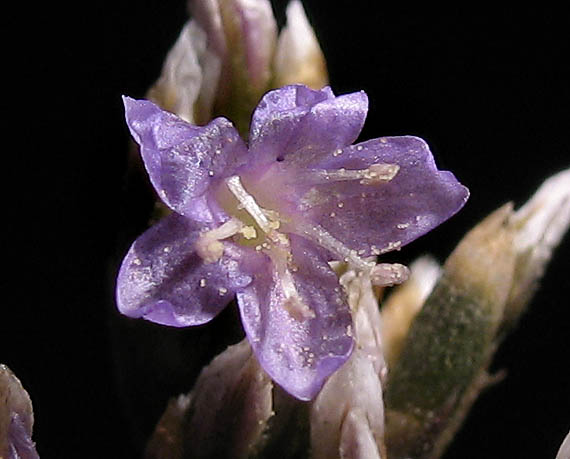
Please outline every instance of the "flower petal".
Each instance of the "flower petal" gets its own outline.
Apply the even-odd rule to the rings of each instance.
[[[336,276],[317,249],[311,243],[293,235],[291,239],[292,259],[297,269],[292,275],[295,287],[302,301],[314,314],[314,318],[296,319],[287,309],[282,279],[275,269],[257,274],[252,284],[238,293],[238,301],[245,330],[254,351],[264,370],[289,393],[302,400],[309,400],[315,397],[327,378],[347,360],[353,348],[351,315],[343,292]]]
[[[183,215],[187,215],[194,199],[202,195],[212,182],[231,175],[239,165],[243,164],[247,155],[247,148],[232,124],[224,118],[216,118],[204,127],[192,126],[173,114],[162,110],[152,102],[124,97],[127,123],[134,138],[141,147],[141,154],[152,183],[161,198],[171,209]]]
[[[250,150],[257,161],[287,160],[307,164],[339,148],[349,145],[356,140],[363,126],[368,107],[368,99],[363,91],[335,97],[329,87],[316,91],[301,85],[292,85],[268,92],[262,99],[253,115],[250,134]]]
[[[213,263],[205,264],[194,248],[200,229],[197,224],[177,214],[173,213],[145,232],[137,239],[128,252],[121,266],[117,281],[117,306],[123,314],[137,318],[142,317],[153,322],[180,327],[205,323],[218,314],[233,297],[234,291],[251,283],[251,277],[243,272],[240,263],[243,256],[243,251],[229,242],[224,245],[225,250],[221,259]]]
[[[359,255],[366,256],[387,252],[409,243],[434,228],[453,215],[464,205],[469,195],[467,188],[460,184],[451,172],[437,170],[433,157],[426,143],[417,137],[406,136],[375,139],[343,149],[341,153],[332,154],[318,164],[319,169],[334,170],[365,169],[373,164],[398,164],[399,170],[394,178],[388,182],[373,184],[363,184],[358,180],[325,183],[311,187],[306,192],[311,199],[300,200],[305,206],[300,210],[311,223],[320,225],[351,249],[359,251]],[[301,182],[296,188],[301,189]]]

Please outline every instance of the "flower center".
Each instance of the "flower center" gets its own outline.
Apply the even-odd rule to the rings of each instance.
[[[310,240],[329,251],[341,260],[360,271],[367,272],[376,280],[375,284],[390,285],[401,282],[407,278],[407,269],[401,265],[377,265],[374,258],[364,258],[337,239],[321,226],[304,222],[301,216],[293,222],[282,216],[275,210],[263,208],[254,197],[244,186],[240,176],[236,175],[226,178],[218,192],[218,201],[231,218],[219,227],[202,233],[196,244],[197,252],[206,263],[214,263],[222,257],[224,250],[223,240],[232,237],[234,242],[244,246],[248,246],[266,254],[271,260],[284,297],[283,306],[294,319],[302,321],[316,316],[300,295],[296,287],[293,275],[296,269],[293,263],[289,237],[284,232],[293,232]],[[317,182],[358,180],[361,185],[375,185],[391,181],[399,171],[399,166],[388,164],[374,164],[366,169],[354,170],[315,170],[299,173],[307,175],[307,180]],[[279,188],[278,184],[279,178],[272,175],[275,180],[272,188]]]
[[[224,180],[230,196],[225,192],[221,192],[222,204],[232,218],[219,227],[202,234],[199,239],[197,245],[198,252],[206,262],[217,261],[223,255],[223,244],[221,240],[229,237],[241,235],[237,242],[243,245],[254,246],[256,251],[262,251],[268,255],[273,264],[276,276],[281,285],[281,291],[284,296],[283,306],[294,319],[301,321],[315,317],[315,314],[299,294],[294,281],[292,272],[296,271],[292,264],[292,257],[289,238],[283,233],[278,231],[281,225],[279,213],[273,210],[265,209],[261,207],[253,196],[244,188],[240,177],[236,175]]]

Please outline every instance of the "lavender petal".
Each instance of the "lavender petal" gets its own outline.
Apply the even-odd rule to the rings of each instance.
[[[286,159],[290,161],[306,164],[339,148],[349,145],[356,140],[363,126],[368,107],[368,101],[365,92],[359,92],[336,97],[328,87],[315,91],[301,85],[292,85],[271,91],[264,96],[253,115],[250,133],[250,150],[257,161],[269,161]]]
[[[375,184],[363,184],[358,180],[326,183],[313,186],[307,191],[312,193],[314,205],[309,208],[300,209],[308,220],[322,226],[336,238],[352,249],[359,251],[360,255],[367,256],[386,252],[403,246],[431,230],[456,213],[465,203],[469,195],[467,188],[460,184],[451,172],[438,170],[427,144],[417,137],[406,136],[375,139],[343,149],[341,153],[337,152],[329,155],[316,167],[321,170],[364,169],[378,163],[399,165],[399,171],[391,181]],[[296,188],[301,189],[302,183]]]
[[[219,261],[206,264],[196,252],[194,246],[200,231],[198,224],[174,213],[165,218],[141,235],[130,248],[121,266],[117,281],[117,304],[120,311],[125,315],[136,318],[142,317],[148,320],[161,324],[179,327],[202,324],[209,321],[221,311],[233,297],[236,290],[244,287],[251,282],[251,276],[243,272],[240,262],[243,257],[243,250],[229,243],[225,244],[225,252]]]
[[[247,148],[232,124],[227,119],[217,118],[204,127],[190,125],[176,115],[162,110],[152,102],[124,97],[127,123],[134,138],[141,147],[141,154],[152,183],[160,197],[171,209],[183,215],[190,214],[193,200],[204,194],[212,182],[231,175],[239,165],[243,164],[247,155]]]
[[[281,278],[275,270],[258,273],[252,284],[238,293],[238,301],[245,330],[254,351],[264,370],[289,393],[302,400],[309,400],[315,397],[328,377],[342,365],[350,356],[353,346],[351,317],[344,293],[339,286],[338,279],[316,248],[310,243],[299,237],[291,236],[292,260],[298,270],[292,274],[295,286],[302,300],[314,312],[314,318],[296,319],[287,310]]]

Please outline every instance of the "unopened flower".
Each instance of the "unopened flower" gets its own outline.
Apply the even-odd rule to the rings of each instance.
[[[427,255],[413,262],[410,266],[410,275],[407,281],[393,290],[390,295],[382,304],[382,319],[380,327],[384,346],[384,354],[388,368],[392,368],[397,360],[410,327],[441,275],[442,269],[436,260]]]
[[[158,196],[174,212],[143,234],[131,247],[118,274],[117,305],[124,314],[178,327],[205,323],[213,318],[236,294],[243,324],[252,347],[262,367],[280,386],[299,399],[311,399],[317,394],[327,377],[347,361],[353,346],[352,320],[345,294],[328,262],[336,258],[368,274],[378,283],[392,284],[406,278],[407,271],[400,265],[375,265],[374,256],[397,249],[437,226],[463,207],[469,192],[448,172],[438,171],[425,141],[414,137],[385,137],[353,145],[363,125],[368,107],[366,94],[361,92],[335,97],[329,87],[317,91],[297,84],[266,93],[253,115],[247,146],[228,119],[216,118],[204,127],[193,126],[149,102],[125,98],[127,123],[135,140],[140,144],[142,157]]]
[[[494,377],[488,373],[488,367],[499,344],[523,313],[533,296],[555,249],[570,227],[570,168],[547,179],[527,203],[515,211],[511,202],[493,212],[467,233],[443,265],[441,275],[426,300],[408,307],[405,293],[394,298],[393,305],[415,310],[411,323],[405,318],[398,321],[388,309],[388,325],[402,326],[402,333],[391,333],[387,342],[392,349],[390,374],[384,400],[386,404],[386,440],[389,457],[439,457],[460,426],[472,404],[483,389],[501,378],[501,373]],[[415,274],[423,277],[422,282],[432,283],[433,274],[425,269]]]
[[[313,88],[320,88],[328,84],[328,75],[325,58],[321,49],[315,33],[309,22],[300,0],[292,0],[286,9],[287,23],[279,35],[275,53],[273,83],[278,87],[290,84],[301,83]]]
[[[13,374],[9,368],[4,365],[0,364],[0,459],[36,459],[39,457],[32,439],[32,433],[34,420],[31,400],[28,394],[17,377]]]
[[[338,458],[349,459],[364,458],[371,459],[385,457],[384,434],[384,408],[382,394],[382,387],[387,371],[384,359],[381,333],[381,321],[377,298],[369,275],[365,272],[359,272],[348,267],[339,280],[347,292],[349,305],[353,313],[355,344],[355,350],[345,365],[329,378],[312,404],[310,410],[311,442],[311,457],[315,459],[333,459]]]
[[[198,458],[250,458],[265,441],[268,434],[268,421],[274,414],[272,381],[260,367],[247,340],[246,338],[238,344],[230,346],[203,369],[191,393],[171,399],[154,432],[147,446],[146,459],[157,459],[161,458],[176,459],[187,457]]]
[[[187,22],[165,60],[160,77],[148,93],[148,98],[163,108],[194,124],[205,124],[215,116],[221,115],[232,119],[242,133],[247,132],[251,114],[263,94],[269,89],[290,84],[303,84],[316,89],[329,83],[324,56],[299,0],[294,0],[287,6],[287,23],[279,35],[269,0],[190,0],[188,4],[193,18]]]
[[[557,454],[556,459],[564,459],[570,457],[570,431],[567,436],[565,438]]]

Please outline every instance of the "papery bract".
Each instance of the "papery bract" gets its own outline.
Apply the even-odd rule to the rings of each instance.
[[[117,292],[118,307],[124,314],[178,327],[203,323],[214,317],[236,294],[245,331],[262,366],[274,380],[298,399],[313,399],[327,378],[347,360],[353,347],[351,312],[337,277],[327,263],[332,260],[342,260],[386,284],[404,280],[407,270],[396,264],[392,270],[375,263],[373,256],[398,248],[432,229],[458,211],[468,198],[468,192],[451,173],[438,171],[425,141],[414,137],[385,137],[351,146],[360,133],[369,105],[364,91],[336,97],[328,87],[318,91],[296,84],[266,93],[253,115],[248,146],[229,122],[219,117],[202,127],[193,126],[149,102],[125,98],[126,118],[133,137],[140,145],[144,163],[158,195],[174,212],[141,236],[131,247],[119,271]]]

